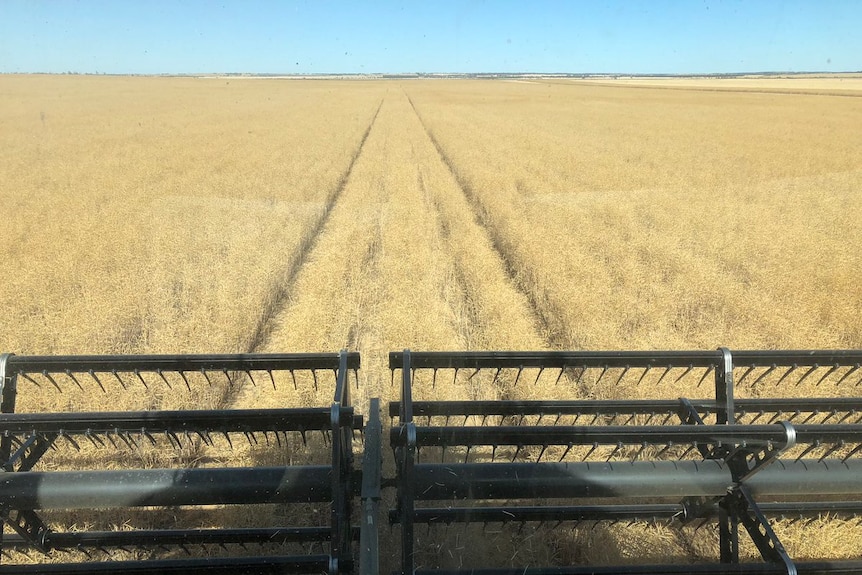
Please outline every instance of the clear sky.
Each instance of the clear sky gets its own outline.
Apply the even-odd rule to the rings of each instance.
[[[527,1],[429,0],[406,2],[231,0],[0,0],[0,72],[159,73],[388,73],[423,72],[714,73],[769,71],[862,71],[862,0],[761,0]]]

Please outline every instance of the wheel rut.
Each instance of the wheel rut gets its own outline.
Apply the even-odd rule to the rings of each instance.
[[[494,224],[490,216],[470,184],[460,172],[428,126],[409,95],[404,92],[426,135],[433,145],[441,161],[455,180],[471,208],[475,222],[483,231],[503,265],[511,285],[525,297],[530,306],[535,322],[539,327],[542,337],[550,348],[568,348],[565,328],[552,318],[558,315],[545,300],[523,281],[523,272],[517,264],[500,231]]]
[[[248,353],[260,352],[265,347],[273,328],[275,319],[286,305],[301,269],[306,263],[328,222],[335,206],[341,197],[358,159],[362,153],[369,135],[377,120],[383,103],[381,99],[350,160],[346,169],[325,201],[324,208],[320,216],[302,239],[297,257],[289,264],[284,273],[284,279],[265,306],[267,310],[263,320],[257,326],[251,338]]]

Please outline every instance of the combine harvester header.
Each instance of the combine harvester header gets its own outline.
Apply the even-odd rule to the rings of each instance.
[[[400,382],[400,398],[388,405],[390,443],[395,463],[384,467],[379,402],[373,399],[364,415],[351,404],[348,374],[361,368],[357,353],[214,356],[36,357],[0,356],[2,385],[0,506],[8,533],[2,538],[3,553],[36,549],[54,560],[63,550],[158,549],[242,546],[243,553],[143,560],[1,565],[0,573],[172,572],[376,574],[379,570],[378,518],[380,502],[395,500],[387,519],[399,528],[401,547],[397,570],[404,574],[560,575],[588,573],[862,573],[862,560],[793,561],[769,519],[830,517],[855,520],[862,509],[862,397],[734,398],[735,386],[789,388],[806,382],[854,392],[862,377],[862,351],[714,351],[630,352],[391,352],[388,362],[394,381]],[[716,555],[711,561],[688,564],[472,566],[460,569],[432,568],[417,548],[417,530],[496,524],[575,526],[581,523],[640,522],[717,526]],[[252,410],[202,410],[76,413],[15,413],[17,389],[25,384],[58,389],[85,381],[103,388],[105,381],[188,383],[188,374],[225,378],[230,386],[239,378],[276,385],[275,373],[312,376],[331,373],[332,402],[316,407]],[[193,437],[210,446],[216,437],[273,440],[272,450],[288,449],[289,436],[298,435],[310,451],[308,433],[319,433],[322,440],[308,457],[287,456],[288,465],[104,470],[38,468],[47,451],[79,448],[84,441],[98,447],[135,449],[138,443],[163,444],[179,449]],[[284,526],[94,531],[53,531],[42,516],[43,510],[103,508],[199,508],[264,504],[283,505]],[[543,398],[546,391],[596,389],[601,382],[619,389],[655,389],[680,382],[694,382],[688,389],[710,388],[709,397],[603,400]],[[442,384],[458,389],[499,387],[505,400],[437,399]],[[759,562],[741,562],[740,544],[750,540],[763,559]],[[308,526],[308,504],[322,506],[326,520]],[[359,463],[355,457],[357,431],[365,437]],[[257,555],[251,545],[276,547]]]

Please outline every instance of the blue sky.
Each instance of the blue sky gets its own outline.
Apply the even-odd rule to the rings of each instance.
[[[450,1],[384,2],[236,0],[207,1],[201,0],[0,0],[0,72],[161,73],[247,72],[252,73],[553,72],[585,73],[694,73],[774,71],[862,71],[862,1],[684,0],[608,1]]]

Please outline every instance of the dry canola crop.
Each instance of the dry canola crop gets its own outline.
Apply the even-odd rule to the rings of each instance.
[[[813,94],[723,92],[551,82],[275,80],[5,76],[0,78],[0,199],[6,207],[0,252],[10,271],[0,289],[0,350],[26,354],[75,353],[189,353],[359,350],[364,356],[356,404],[396,398],[385,360],[389,349],[508,349],[862,348],[862,288],[857,280],[862,256],[862,224],[857,206],[862,176],[862,109],[859,98]],[[503,530],[486,549],[465,548],[463,539],[430,536],[417,544],[422,561],[453,565],[494,556],[504,562],[686,560],[715,555],[713,535],[639,524],[527,537]],[[192,393],[111,387],[103,394],[55,394],[44,388],[21,393],[21,410],[61,410],[303,405],[328,400],[325,388],[282,386],[266,393],[246,383],[235,391],[193,380]],[[697,395],[699,390],[652,386],[616,388],[587,380],[576,390],[476,380],[416,390],[448,398],[627,397]],[[827,529],[823,541],[788,525],[781,534],[793,556],[816,556],[825,539],[844,557],[860,553],[853,528]],[[171,458],[147,453],[151,465],[196,465],[279,455],[249,447],[202,446]],[[85,450],[72,462],[50,461],[49,465],[100,465],[100,453]],[[744,395],[789,394],[765,383],[739,391]],[[857,390],[827,387],[826,394],[853,395]]]

